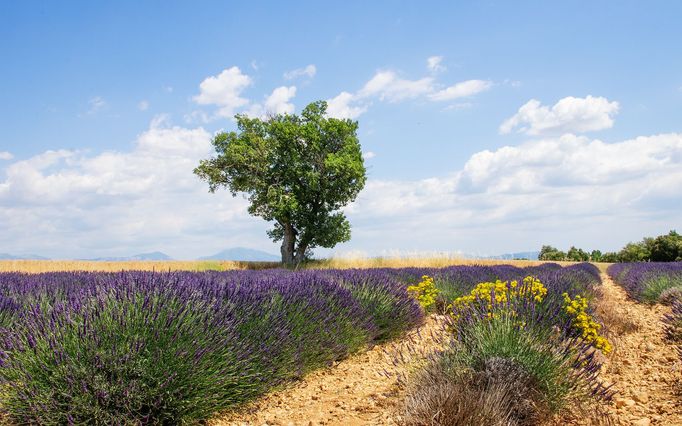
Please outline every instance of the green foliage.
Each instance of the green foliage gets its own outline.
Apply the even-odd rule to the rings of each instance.
[[[647,244],[646,240],[638,243],[628,243],[618,254],[618,260],[621,262],[631,262],[646,261],[650,259],[651,255],[650,249]]]
[[[589,261],[590,259],[590,255],[585,251],[581,249],[579,249],[573,246],[572,245],[566,255],[567,259],[571,261],[582,262]]]
[[[663,262],[682,261],[682,236],[672,229],[668,234],[658,236],[654,238],[648,237],[639,242],[631,242],[627,244],[618,252],[609,252],[603,253],[599,250],[593,250],[590,254],[579,248],[572,246],[567,253],[562,252],[554,247],[547,245],[542,246],[539,256],[539,260],[554,261],[587,261],[612,263],[621,262],[646,262],[650,261],[659,262]]]
[[[478,321],[460,330],[459,342],[453,346],[449,353],[444,354],[443,361],[451,364],[454,371],[482,371],[492,359],[505,359],[513,362],[532,378],[531,382],[537,386],[536,390],[542,397],[543,402],[554,412],[561,410],[571,398],[576,389],[573,368],[574,359],[572,353],[558,350],[562,345],[557,336],[546,327],[519,327],[517,317],[503,314],[484,320]]]
[[[539,260],[552,261],[561,261],[566,260],[566,253],[563,252],[551,246],[546,245],[542,247],[539,256]]]
[[[682,260],[682,236],[673,230],[666,235],[662,235],[655,238],[651,245],[651,261],[663,262],[676,261]]]
[[[599,250],[594,250],[590,253],[589,258],[589,260],[596,262],[601,262],[602,260],[603,255],[601,251]]]
[[[614,252],[605,252],[601,257],[601,262],[612,263],[618,262],[618,253]]]
[[[250,202],[249,213],[275,223],[268,235],[275,241],[282,241],[282,260],[289,265],[302,262],[314,247],[330,248],[350,239],[350,224],[340,209],[354,200],[365,184],[366,172],[357,135],[358,123],[347,119],[343,120],[326,117],[327,102],[319,101],[308,105],[300,115],[276,115],[265,120],[236,115],[238,132],[223,132],[216,135],[212,142],[217,153],[216,157],[202,160],[194,172],[209,184],[210,192],[224,186],[235,196],[239,193],[246,193]]]

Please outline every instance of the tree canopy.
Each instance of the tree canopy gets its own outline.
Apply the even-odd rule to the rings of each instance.
[[[307,105],[300,116],[287,114],[272,116],[266,119],[250,118],[244,115],[235,116],[238,132],[220,132],[211,140],[218,156],[202,160],[194,172],[209,184],[210,192],[225,186],[235,197],[239,193],[246,194],[250,202],[249,213],[275,223],[268,235],[275,241],[282,241],[281,249],[282,261],[288,265],[299,264],[316,247],[330,248],[350,239],[350,224],[340,209],[354,200],[365,184],[366,174],[361,148],[357,135],[358,122],[347,119],[328,118],[326,114],[327,104],[322,100]]]
[[[668,234],[660,235],[656,237],[645,237],[639,242],[631,242],[627,244],[618,252],[609,252],[603,253],[598,250],[594,250],[589,254],[581,249],[572,246],[567,253],[548,245],[542,246],[539,256],[540,260],[596,261],[607,262],[639,262],[648,261],[663,262],[682,261],[682,236],[672,229]]]

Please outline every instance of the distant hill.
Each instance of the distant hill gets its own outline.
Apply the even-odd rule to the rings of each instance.
[[[5,253],[0,253],[0,260],[49,260],[49,258],[42,256],[33,254],[21,255],[13,255]]]
[[[126,257],[107,257],[88,259],[84,260],[97,261],[158,261],[173,260],[171,257],[162,252],[156,251],[157,252],[143,253],[134,255]]]
[[[227,249],[213,255],[198,258],[198,260],[221,260],[244,261],[280,261],[282,257],[259,250],[252,249],[241,247],[236,247]]]
[[[486,257],[488,259],[508,260],[519,259],[538,260],[539,256],[539,251],[528,251],[530,252],[525,252],[507,253],[499,255]]]

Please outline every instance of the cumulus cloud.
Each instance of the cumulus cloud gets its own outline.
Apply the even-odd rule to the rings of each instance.
[[[485,150],[472,155],[462,168],[444,176],[412,181],[370,180],[353,205],[347,207],[355,232],[353,247],[378,250],[393,247],[428,249],[428,244],[439,249],[467,247],[482,250],[493,245],[499,247],[509,238],[509,250],[536,248],[551,238],[571,244],[589,240],[595,243],[595,234],[604,239],[598,248],[619,247],[629,239],[639,239],[651,229],[651,234],[664,231],[679,219],[679,210],[682,206],[682,134],[673,133],[643,137],[612,143],[572,135],[527,142],[518,146],[506,146],[493,151]],[[420,241],[415,241],[404,229],[419,229]],[[526,247],[519,247],[512,238],[531,243]],[[380,241],[381,247],[373,241]]]
[[[328,107],[327,110],[327,114],[331,117],[343,119],[355,119],[368,110],[368,104],[364,103],[358,103],[358,102],[353,94],[344,91],[335,97],[327,100]]]
[[[499,128],[500,134],[508,134],[515,130],[520,133],[531,135],[559,135],[565,133],[581,133],[611,128],[614,122],[613,117],[619,112],[619,104],[602,97],[588,96],[584,98],[578,98],[570,96],[559,100],[556,104],[551,107],[542,105],[540,101],[532,99],[522,106],[515,115],[504,121]]]
[[[467,80],[448,87],[430,94],[429,98],[435,101],[445,101],[457,99],[465,97],[469,97],[487,90],[492,87],[492,82],[483,80]]]
[[[402,77],[392,70],[379,70],[356,92],[343,91],[335,97],[327,100],[329,107],[328,111],[331,116],[342,118],[350,118],[355,119],[368,110],[374,99],[383,102],[395,103],[413,99],[422,99],[435,102],[448,101],[473,96],[492,87],[492,82],[485,80],[471,80],[463,81],[444,88],[432,75],[413,80]],[[441,57],[432,57],[427,59],[427,64],[432,72],[439,71]]]
[[[13,154],[9,153],[11,152],[4,151],[0,151],[0,160],[10,160],[14,158]]]
[[[370,179],[356,201],[345,208],[353,225],[354,239],[340,250],[362,249],[374,254],[392,248],[408,250],[457,250],[473,251],[535,249],[548,242],[567,245],[590,241],[603,249],[617,248],[627,241],[666,231],[670,224],[678,221],[682,202],[682,134],[674,133],[635,138],[611,144],[576,134],[545,138],[476,153],[449,174],[414,180]],[[5,225],[0,244],[11,251],[82,257],[129,254],[140,251],[163,249],[178,257],[191,257],[250,240],[268,246],[265,221],[248,216],[246,200],[221,192],[213,195],[191,172],[200,159],[212,155],[211,136],[205,129],[174,126],[165,116],[158,116],[136,139],[132,150],[95,153],[67,150],[53,150],[2,166],[0,178],[0,221]],[[372,157],[371,150],[363,153],[366,160]],[[419,229],[417,237],[406,229]]]
[[[193,98],[195,102],[201,105],[215,105],[219,107],[218,114],[224,117],[232,117],[237,109],[246,105],[250,102],[242,96],[242,92],[247,88],[253,84],[252,78],[242,72],[237,66],[226,69],[216,76],[209,76],[200,83],[200,93]]]
[[[446,70],[445,66],[441,64],[443,59],[443,56],[432,56],[428,58],[427,59],[427,66],[428,70],[435,73],[442,72]]]
[[[245,113],[247,116],[264,118],[269,115],[282,114],[293,114],[295,110],[295,105],[289,101],[295,96],[297,91],[295,86],[285,87],[287,86],[282,86],[273,90],[271,94],[267,96],[263,104],[252,104]]]
[[[381,101],[395,102],[418,97],[429,93],[433,91],[434,78],[430,77],[426,77],[416,80],[401,79],[394,71],[379,71],[369,80],[357,94],[358,98],[378,97]]]
[[[285,72],[282,77],[286,80],[292,80],[300,77],[304,77],[313,78],[316,74],[317,69],[314,64],[310,64],[303,68],[300,68]]]
[[[0,246],[17,252],[38,251],[43,254],[70,257],[97,257],[101,255],[125,255],[148,250],[168,250],[172,256],[190,258],[242,243],[246,233],[269,245],[264,233],[267,224],[247,215],[247,200],[232,197],[227,193],[209,194],[205,183],[200,181],[192,172],[200,160],[212,155],[211,134],[202,128],[185,128],[172,125],[165,116],[159,116],[153,120],[148,129],[138,136],[131,152],[111,151],[92,154],[87,152],[67,150],[53,150],[4,166],[4,177],[0,174],[0,220],[4,225],[0,238]]]
[[[373,158],[377,155],[374,152],[370,151],[366,151],[362,153],[363,159],[368,160]]]

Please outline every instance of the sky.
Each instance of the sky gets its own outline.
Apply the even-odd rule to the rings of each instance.
[[[235,130],[234,114],[299,113],[310,101],[327,100],[329,116],[356,119],[369,180],[357,200],[344,209],[352,225],[352,241],[316,251],[316,256],[363,256],[444,253],[482,256],[539,249],[545,243],[566,250],[571,244],[586,249],[617,250],[628,242],[682,228],[682,54],[682,3],[657,1],[543,2],[539,1],[403,2],[396,1],[300,2],[144,1],[96,2],[0,1],[0,252],[68,259],[125,255],[160,250],[177,259],[191,259],[236,246],[280,252],[265,232],[272,225],[247,213],[247,200],[223,190],[213,193],[191,172],[200,160],[214,155],[210,141],[215,132]]]

